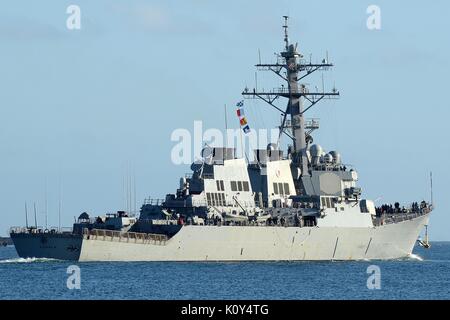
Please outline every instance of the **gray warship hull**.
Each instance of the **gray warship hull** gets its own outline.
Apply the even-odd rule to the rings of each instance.
[[[22,258],[45,258],[63,260],[79,260],[83,239],[82,235],[58,233],[53,234],[47,233],[34,234],[32,233],[11,233],[10,235],[16,249],[18,255]]]
[[[340,92],[334,88],[330,91],[313,89],[300,81],[318,70],[326,71],[334,65],[328,61],[328,56],[317,64],[304,59],[297,44],[291,43],[288,36],[288,17],[284,16],[284,49],[277,55],[276,62],[256,65],[259,70],[273,72],[282,78],[282,86],[267,91],[245,88],[242,94],[244,99],[259,99],[280,111],[281,121],[277,140],[268,144],[266,148],[253,150],[254,159],[237,155],[235,147],[205,146],[191,166],[192,172],[180,178],[179,188],[173,193],[167,194],[164,200],[146,198],[137,218],[129,214],[130,208],[93,219],[84,211],[75,223],[71,233],[61,233],[56,229],[46,232],[37,226],[35,207],[35,226],[29,228],[26,208],[26,229],[20,228],[10,234],[20,257],[40,257],[84,261],[273,261],[395,259],[409,257],[423,227],[428,225],[429,215],[434,208],[433,201],[414,202],[404,207],[397,202],[376,207],[374,201],[362,197],[362,189],[357,185],[358,173],[352,166],[347,167],[338,151],[332,150],[327,152],[318,144],[313,144],[313,132],[319,128],[318,118],[306,119],[304,114],[323,99],[337,99]],[[245,135],[251,132],[244,110],[244,100],[235,103],[240,127]],[[282,109],[274,103],[280,98],[287,99],[286,109]],[[289,138],[286,154],[282,149],[281,139],[285,135]],[[429,247],[427,234],[423,247]],[[131,203],[131,195],[126,203]]]
[[[406,258],[410,256],[422,228],[428,224],[429,213],[409,220],[369,228],[365,227],[316,227],[246,226],[215,226],[185,225],[173,238],[162,240],[126,236],[111,232],[101,232],[94,234],[76,236],[55,234],[29,235],[11,235],[19,257],[42,257],[66,260],[89,261],[281,261],[382,260]]]

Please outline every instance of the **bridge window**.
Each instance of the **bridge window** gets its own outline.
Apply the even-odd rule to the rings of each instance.
[[[216,180],[217,190],[220,191],[224,191],[224,181],[222,180]]]
[[[336,202],[334,198],[330,197],[321,197],[321,203],[322,207],[333,208],[335,207],[335,202]]]
[[[279,194],[284,195],[283,184],[284,183],[278,183]]]
[[[288,183],[284,183],[284,191],[286,195],[289,195],[290,194],[289,185]]]
[[[216,205],[220,204],[219,203],[219,198],[218,193],[214,193],[215,206]]]
[[[211,206],[225,206],[226,204],[225,198],[225,194],[223,193],[206,193],[207,199],[207,204]]]
[[[250,191],[249,182],[247,181],[232,181],[230,182],[231,186],[231,191]],[[221,191],[225,191],[223,188]]]

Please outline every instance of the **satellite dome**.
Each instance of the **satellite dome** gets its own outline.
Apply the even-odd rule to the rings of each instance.
[[[82,212],[78,218],[80,220],[88,220],[90,219],[89,215],[85,212],[83,212],[83,214]]]
[[[333,155],[332,155],[329,153],[328,153],[324,155],[323,160],[325,163],[329,164],[333,162]]]
[[[316,144],[315,144],[311,146],[309,150],[311,154],[311,156],[316,157],[320,157],[323,152],[323,150],[321,146]]]
[[[341,155],[336,151],[330,151],[329,154],[332,155],[334,161],[333,161],[334,163],[339,165],[340,163],[341,165]]]

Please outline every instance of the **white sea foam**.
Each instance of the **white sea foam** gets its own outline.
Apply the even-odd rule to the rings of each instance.
[[[409,259],[421,261],[423,261],[423,258],[416,254],[411,253],[409,256]]]
[[[34,258],[16,258],[10,259],[0,260],[0,264],[3,263],[26,263],[41,262],[56,261],[58,260],[46,258],[36,258],[32,257]]]

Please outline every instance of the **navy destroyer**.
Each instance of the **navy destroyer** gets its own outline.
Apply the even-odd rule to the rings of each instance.
[[[432,202],[420,201],[404,206],[398,204],[376,207],[374,201],[363,198],[361,188],[357,186],[358,175],[356,170],[347,168],[337,151],[326,152],[319,144],[313,144],[312,132],[318,129],[318,121],[305,119],[305,115],[311,108],[324,99],[338,98],[338,90],[310,91],[308,86],[301,81],[318,70],[326,70],[334,66],[326,59],[316,64],[303,58],[296,44],[291,43],[288,36],[288,17],[284,17],[284,48],[277,56],[276,62],[268,64],[257,63],[256,68],[274,72],[285,84],[279,88],[268,91],[247,88],[242,92],[243,98],[260,99],[280,112],[282,121],[279,130],[279,138],[287,136],[291,142],[284,153],[278,143],[269,144],[267,148],[255,150],[254,162],[237,157],[235,148],[219,147],[205,147],[202,152],[202,161],[191,164],[192,173],[180,179],[179,189],[162,200],[145,199],[137,218],[124,211],[94,218],[82,212],[71,231],[64,232],[58,229],[47,230],[37,226],[11,227],[10,236],[20,257],[41,257],[67,260],[94,261],[264,261],[393,259],[409,257],[423,228],[428,225]],[[287,106],[281,109],[276,102],[287,99]],[[427,239],[419,243],[429,247]]]

